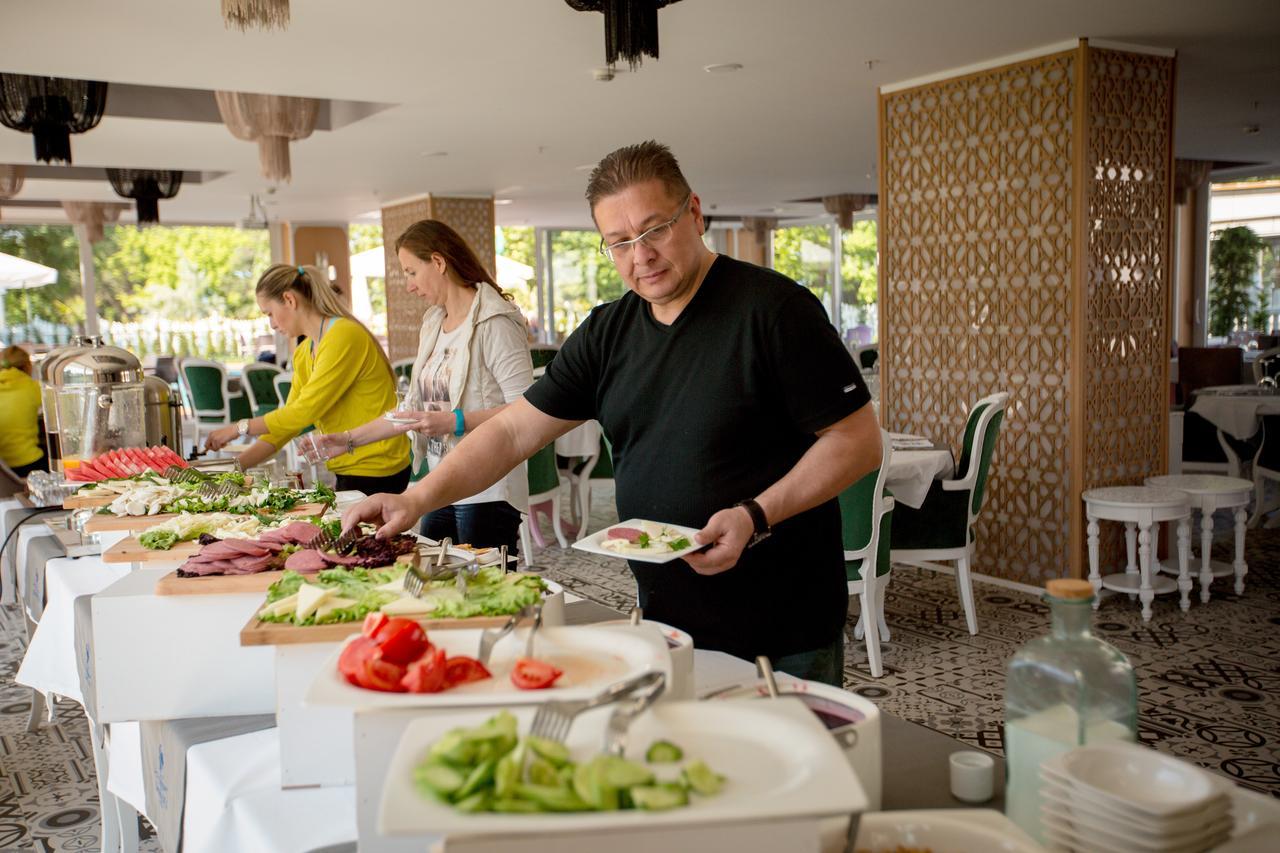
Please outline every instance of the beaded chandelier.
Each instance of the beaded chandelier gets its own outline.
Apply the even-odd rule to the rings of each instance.
[[[177,170],[112,169],[107,169],[107,176],[115,192],[122,197],[136,200],[138,226],[159,223],[158,200],[174,198],[180,189],[184,172]]]
[[[104,114],[108,84],[102,82],[16,74],[0,73],[0,124],[34,136],[35,159],[47,163],[57,161],[71,164],[70,134],[83,133],[97,126]]]
[[[641,64],[643,54],[657,59],[659,55],[658,34],[658,10],[680,0],[565,0],[569,6],[580,12],[603,12],[605,27],[606,61],[609,66],[615,65],[620,57],[626,60],[633,71]]]

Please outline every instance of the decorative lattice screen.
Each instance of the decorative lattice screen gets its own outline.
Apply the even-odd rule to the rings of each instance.
[[[386,252],[386,286],[388,321],[388,341],[391,360],[413,358],[416,353],[422,316],[426,308],[422,299],[405,291],[405,279],[394,249],[395,240],[413,223],[422,219],[432,218],[449,224],[465,239],[488,269],[493,273],[496,263],[492,199],[453,198],[433,196],[383,208],[382,215],[384,245]]]
[[[1167,279],[1168,129],[1172,60],[1080,48],[881,95],[881,281],[882,421],[886,427],[958,443],[972,402],[1002,389],[1012,395],[993,462],[991,485],[978,529],[977,571],[1034,585],[1078,569],[1083,537],[1077,506],[1083,487],[1133,481],[1162,469],[1165,425]],[[1085,163],[1107,163],[1099,178]],[[1087,117],[1076,116],[1082,103],[1088,103]]]

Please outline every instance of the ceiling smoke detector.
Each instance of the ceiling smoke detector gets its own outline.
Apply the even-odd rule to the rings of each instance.
[[[593,68],[591,73],[594,80],[600,82],[609,82],[615,79],[616,73],[614,68],[606,66]]]

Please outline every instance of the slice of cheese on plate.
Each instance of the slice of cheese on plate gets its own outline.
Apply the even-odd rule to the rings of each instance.
[[[424,600],[409,596],[405,596],[383,605],[380,609],[383,613],[393,616],[408,616],[429,614],[438,606],[437,602],[430,599]]]
[[[356,600],[342,597],[335,595],[324,600],[317,608],[315,612],[315,617],[317,622],[337,610],[353,606],[357,603]]]
[[[314,614],[320,605],[328,599],[336,596],[335,590],[319,587],[305,582],[299,589],[297,596],[297,604],[295,614],[295,620],[300,622]]]

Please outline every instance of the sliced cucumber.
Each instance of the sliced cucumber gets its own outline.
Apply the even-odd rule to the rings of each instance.
[[[587,804],[570,789],[557,786],[529,784],[517,785],[516,792],[521,799],[532,802],[545,810],[563,812],[584,811],[588,809]]]
[[[536,755],[547,760],[557,767],[562,766],[568,762],[570,757],[568,749],[563,743],[535,736],[526,737],[526,742]]]
[[[682,775],[689,788],[701,795],[708,796],[718,794],[726,778],[713,770],[701,760],[695,760],[685,767]]]
[[[652,811],[665,810],[688,805],[688,797],[683,787],[673,784],[632,787],[629,791],[631,799],[637,808]]]
[[[667,740],[659,740],[652,743],[646,752],[645,760],[650,763],[668,763],[681,761],[683,757],[683,750],[677,745]]]
[[[462,788],[466,780],[463,775],[453,768],[443,764],[433,763],[420,766],[415,769],[415,780],[419,786],[426,789],[440,798],[446,800],[452,799],[453,795]]]

